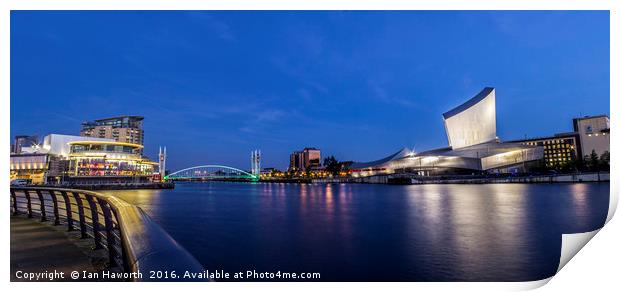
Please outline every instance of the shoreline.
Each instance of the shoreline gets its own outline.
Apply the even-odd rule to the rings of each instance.
[[[310,179],[302,181],[282,180],[262,180],[259,182],[276,183],[350,183],[373,184],[408,185],[433,184],[487,184],[510,183],[524,183],[529,184],[552,183],[575,183],[598,182],[610,182],[610,172],[599,172],[597,173],[563,174],[508,177],[478,177],[474,176],[454,177],[424,177],[392,174],[388,175],[381,175],[359,178],[332,178]]]
[[[175,185],[174,182],[155,182],[151,183],[133,183],[111,184],[53,184],[31,185],[25,185],[28,186],[46,187],[57,188],[81,189],[83,190],[120,190],[143,189],[174,189]]]
[[[563,174],[511,177],[478,177],[474,176],[452,177],[423,177],[398,174],[382,175],[358,178],[347,177],[339,178],[322,178],[318,179],[300,178],[276,179],[263,179],[256,182],[263,183],[312,184],[348,183],[369,184],[406,185],[441,184],[510,184],[514,183],[529,184],[568,183],[597,183],[601,182],[606,183],[610,182],[610,172],[601,172],[599,173]],[[175,182],[209,182],[213,181],[224,182],[250,182],[252,181],[234,180],[217,180],[191,181],[178,181],[143,183],[107,184],[56,184],[36,185],[46,187],[71,188],[89,190],[121,190],[144,189],[175,189]]]

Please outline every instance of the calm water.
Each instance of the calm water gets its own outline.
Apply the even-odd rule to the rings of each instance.
[[[609,200],[609,184],[528,184],[396,186],[390,185],[336,184],[324,185],[240,183],[213,182],[209,183],[178,183],[175,190],[136,190],[111,192],[142,208],[210,270],[219,269],[232,273],[252,269],[264,272],[320,272],[322,281],[514,281],[537,280],[555,274],[560,256],[561,234],[590,231],[602,227],[606,218]]]

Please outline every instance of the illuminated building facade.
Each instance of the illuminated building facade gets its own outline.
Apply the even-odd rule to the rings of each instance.
[[[535,145],[525,145],[521,143],[500,143],[496,135],[495,89],[487,87],[468,101],[443,114],[444,121],[449,147],[431,150],[418,153],[405,148],[392,155],[380,160],[363,163],[354,163],[350,166],[353,177],[371,176],[381,174],[410,173],[421,175],[472,173],[491,172],[499,173],[504,172],[522,172],[532,166],[538,166],[543,158],[544,152],[543,147]]]
[[[524,145],[535,146],[541,146],[544,150],[544,162],[546,167],[553,168],[557,168],[572,163],[581,158],[581,149],[579,141],[579,135],[576,133],[563,133],[548,137],[541,137],[521,140],[509,141],[515,143],[520,143]]]
[[[610,150],[610,124],[609,117],[605,115],[597,115],[599,116],[583,117],[573,119],[573,126],[574,130],[579,136],[581,151],[581,157],[582,159],[591,154],[593,149],[599,156],[605,152]]]
[[[52,134],[45,137],[42,144],[31,142],[37,140],[31,136],[20,136],[16,138],[16,146],[12,148],[19,150],[19,154],[11,153],[11,180],[18,179],[24,179],[34,184],[53,183],[74,183],[79,182],[99,184],[108,182],[115,183],[138,182],[151,181],[158,164],[150,161],[142,155],[143,143],[142,117],[136,116],[125,116],[115,118],[103,119],[92,122],[83,123],[80,136]],[[163,166],[165,170],[165,149]]]
[[[497,140],[496,131],[495,88],[486,87],[478,94],[466,102],[443,114],[444,122],[449,145],[452,149],[456,149],[493,141]]]
[[[33,146],[25,146],[23,143],[19,154],[13,153],[10,157],[10,180],[23,179],[31,182],[35,184],[52,183],[56,183],[61,182],[66,174],[70,149],[69,142],[89,140],[106,141],[114,142],[110,139],[102,139],[68,135],[52,134],[45,136],[41,145],[37,144]]]
[[[70,151],[70,142],[87,141],[110,142],[115,141],[111,139],[85,137],[81,136],[67,135],[55,134],[51,134],[44,137],[40,152],[50,154],[61,156],[64,159],[68,158]]]
[[[82,123],[80,134],[80,136],[112,139],[118,142],[122,142],[143,145],[144,140],[143,121],[144,118],[140,116],[122,116],[120,117],[116,117],[96,120],[94,121]]]
[[[73,180],[86,180],[91,179],[125,182],[149,181],[153,174],[157,163],[149,161],[141,155],[142,145],[131,143],[122,142],[94,141],[76,141],[70,142],[69,165],[67,175]]]
[[[320,169],[321,165],[321,153],[320,149],[310,147],[306,147],[301,151],[296,151],[291,154],[290,158],[289,171],[307,171],[316,170]]]
[[[289,171],[297,171],[302,169],[303,167],[303,156],[301,152],[302,151],[294,151],[290,156]]]
[[[50,161],[52,157],[46,154],[34,154],[17,154],[11,155],[10,162],[10,180],[22,179],[34,184],[42,184],[46,182],[49,168],[50,168]]]

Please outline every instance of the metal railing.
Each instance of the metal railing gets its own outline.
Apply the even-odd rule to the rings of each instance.
[[[68,231],[79,231],[82,239],[92,238],[94,242],[93,249],[103,249],[107,250],[109,267],[119,269],[123,272],[134,272],[149,273],[153,271],[162,273],[175,271],[177,275],[187,272],[198,273],[203,271],[202,265],[146,214],[140,208],[114,196],[84,190],[41,187],[10,187],[11,209],[13,215],[23,214],[30,218],[37,218],[43,221],[51,221],[55,225],[66,225]],[[160,281],[170,280],[177,281],[183,278],[151,279],[147,273],[142,279],[135,279],[144,281],[153,280]]]

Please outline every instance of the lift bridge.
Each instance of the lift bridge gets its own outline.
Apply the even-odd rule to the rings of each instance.
[[[197,181],[214,180],[247,181],[258,181],[259,176],[236,168],[220,165],[201,165],[187,168],[174,172],[164,177],[164,179],[170,181]]]

